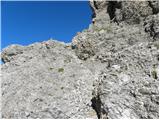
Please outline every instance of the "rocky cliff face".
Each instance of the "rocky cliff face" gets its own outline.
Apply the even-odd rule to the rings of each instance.
[[[45,41],[41,43],[35,43],[28,46],[12,45],[4,49],[1,56],[4,63],[2,66],[2,76],[1,83],[2,94],[1,98],[2,118],[102,118],[159,118],[159,94],[158,85],[159,81],[158,68],[159,55],[158,51],[159,47],[158,39],[159,35],[158,26],[158,17],[159,13],[158,1],[97,1],[91,0],[90,4],[93,11],[93,22],[88,29],[77,34],[73,39],[71,44],[66,44],[53,40]]]

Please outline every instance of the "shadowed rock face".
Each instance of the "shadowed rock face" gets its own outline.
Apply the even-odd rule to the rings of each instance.
[[[98,1],[94,0],[91,0],[90,3],[91,7],[93,11],[93,15],[94,19],[93,18],[94,23],[97,19],[101,19],[104,18],[100,15],[103,14],[103,16],[107,16],[109,15],[110,20],[112,20],[119,23],[120,22],[124,21],[128,23],[129,24],[135,24],[140,22],[142,18],[146,18],[145,17],[153,14],[157,14],[159,12],[158,7],[158,1],[114,1],[102,0]]]
[[[2,59],[4,62],[1,67],[2,71],[1,80],[1,95],[2,100],[1,109],[2,118],[84,118],[107,118],[111,119],[118,118],[159,118],[159,92],[158,88],[159,78],[158,70],[159,52],[158,54],[159,45],[158,40],[159,34],[158,25],[159,27],[158,18],[159,13],[158,1],[97,1],[91,0],[90,4],[93,11],[93,22],[88,29],[79,33],[73,38],[72,43],[68,44],[63,43],[53,40],[45,41],[41,43],[35,43],[28,46],[12,45],[4,49],[1,55]]]

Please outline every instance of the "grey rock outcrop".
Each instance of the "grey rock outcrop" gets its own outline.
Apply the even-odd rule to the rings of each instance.
[[[10,53],[14,53],[11,61],[7,61],[2,68],[2,117],[9,118],[78,118],[83,118],[90,117],[88,113],[95,113],[89,106],[91,104],[90,99],[92,96],[92,89],[93,76],[91,72],[84,66],[71,49],[70,47],[61,43],[54,41],[48,41],[41,43],[36,43],[32,45],[25,47],[21,47],[23,51],[21,54],[15,50],[20,46],[11,46],[3,51],[2,56],[6,56],[4,57],[4,61],[10,59]]]
[[[1,97],[2,118],[76,118],[105,118],[109,119],[122,118],[144,118],[149,119],[159,118],[159,77],[158,70],[159,52],[158,54],[159,46],[158,40],[159,36],[159,32],[158,28],[159,24],[158,19],[159,12],[158,1],[97,1],[91,0],[90,4],[93,11],[93,23],[91,23],[88,29],[78,33],[73,39],[71,44],[67,44],[52,40],[37,43],[27,46],[13,45],[5,48],[1,54],[2,59],[4,62],[1,67],[2,72],[1,81],[2,96]]]
[[[110,19],[116,22],[120,22],[124,21],[128,23],[129,24],[136,24],[140,22],[141,22],[142,18],[144,18],[149,15],[156,14],[159,12],[158,5],[158,1],[133,1],[127,0],[129,1],[123,1],[119,0],[115,1],[101,0],[100,1],[96,0],[90,0],[90,4],[93,11],[93,18],[94,16],[93,22],[98,21],[100,19],[104,19],[104,17],[108,18],[108,15]],[[103,17],[102,15],[103,13]]]

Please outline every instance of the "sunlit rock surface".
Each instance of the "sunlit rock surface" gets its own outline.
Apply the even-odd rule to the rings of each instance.
[[[93,23],[90,24],[89,28],[80,32],[73,38],[72,43],[67,44],[52,40],[45,41],[41,43],[35,43],[28,46],[12,45],[4,49],[1,55],[4,64],[1,65],[1,102],[1,109],[2,118],[62,118],[66,119],[71,118],[107,118],[111,119],[120,118],[159,118],[159,92],[158,88],[159,82],[158,66],[159,56],[159,45],[158,40],[159,34],[158,25],[159,27],[158,18],[159,13],[158,1],[124,1],[95,1],[91,0],[90,4],[93,11]]]

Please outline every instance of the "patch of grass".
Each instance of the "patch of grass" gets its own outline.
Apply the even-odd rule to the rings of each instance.
[[[52,96],[54,96],[50,93],[47,95]]]
[[[49,70],[53,70],[55,68],[50,67]]]
[[[65,89],[63,88],[65,87],[61,87],[61,90]]]
[[[158,50],[159,48],[159,42],[155,42],[154,45]]]
[[[64,72],[64,68],[60,68],[59,67],[58,72]]]
[[[70,60],[72,59],[68,58],[64,60],[64,63],[70,63],[72,61]]]
[[[158,79],[157,71],[155,70],[154,70],[151,72],[154,79]]]

